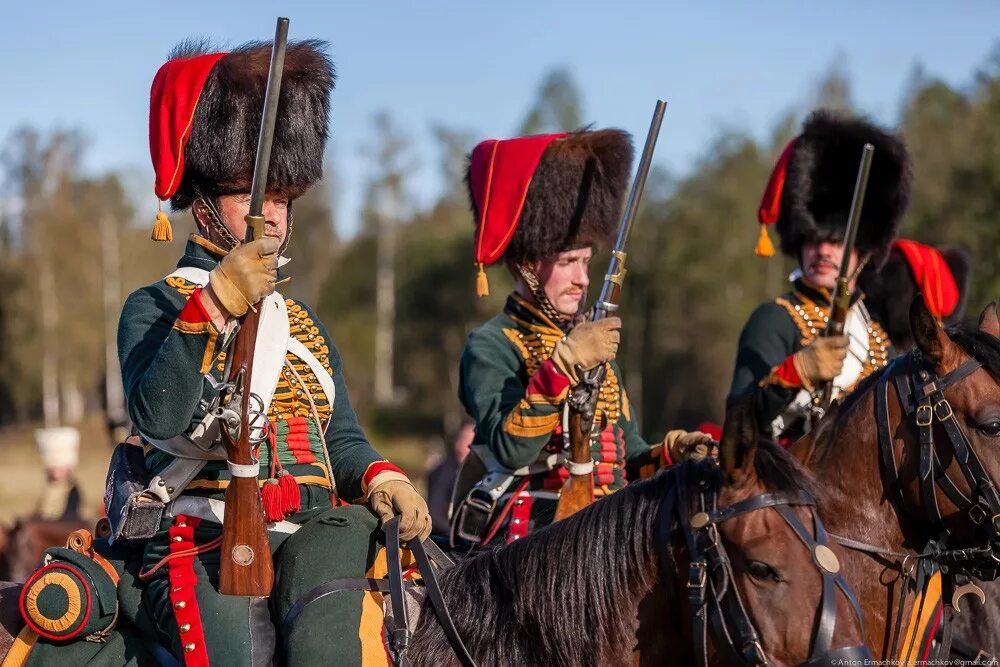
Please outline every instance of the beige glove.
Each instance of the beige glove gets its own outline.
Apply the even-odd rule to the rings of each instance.
[[[265,237],[252,242],[241,245],[229,252],[211,272],[210,277],[211,288],[219,302],[232,317],[240,317],[245,314],[251,305],[274,292],[277,276],[278,250],[280,246],[280,240],[272,237]]]
[[[673,464],[682,462],[688,456],[697,460],[701,460],[707,456],[713,441],[711,435],[699,431],[689,432],[678,429],[668,431],[663,440],[663,446]]]
[[[617,317],[608,317],[595,322],[585,322],[575,327],[566,338],[556,344],[551,357],[557,369],[563,374],[570,378],[572,385],[580,383],[577,367],[586,371],[615,358],[620,340],[621,319]]]
[[[426,502],[416,491],[408,479],[397,473],[383,473],[374,479],[368,493],[368,501],[372,510],[379,515],[384,524],[398,514],[400,518],[399,529],[401,542],[406,542],[415,538],[423,542],[430,535],[432,527],[429,511]],[[383,475],[387,476],[382,482],[378,479]]]
[[[811,343],[793,356],[793,364],[805,388],[812,392],[816,385],[836,378],[842,370],[844,361],[848,353],[849,339],[845,334],[840,336],[822,337],[817,338]]]

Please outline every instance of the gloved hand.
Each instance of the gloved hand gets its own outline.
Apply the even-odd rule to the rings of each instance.
[[[711,444],[713,440],[711,435],[699,431],[689,432],[679,429],[668,431],[663,440],[663,446],[673,463],[679,463],[689,456],[698,460],[705,458],[709,453]]]
[[[820,337],[793,355],[793,362],[795,369],[807,390],[812,391],[819,384],[833,379],[839,375],[848,352],[849,342],[849,337],[845,335],[840,336]]]
[[[551,357],[557,369],[563,374],[570,378],[572,385],[580,383],[577,366],[586,371],[615,358],[620,340],[621,319],[617,317],[609,317],[593,322],[585,322],[576,326],[565,339],[556,344]]]
[[[210,286],[221,306],[225,308],[232,317],[240,317],[245,314],[251,305],[274,292],[277,276],[278,251],[281,241],[272,237],[264,237],[257,240],[237,247],[230,251],[210,273]]]
[[[399,530],[401,542],[406,542],[415,538],[423,542],[430,535],[432,527],[428,506],[409,481],[401,475],[394,475],[380,482],[375,482],[368,492],[368,501],[372,510],[379,515],[384,524],[396,515],[400,516]]]

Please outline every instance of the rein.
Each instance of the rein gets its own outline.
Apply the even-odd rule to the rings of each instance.
[[[838,588],[850,604],[863,630],[863,617],[859,603],[841,574],[838,560],[827,544],[827,534],[816,510],[815,500],[805,490],[761,494],[726,507],[718,507],[718,493],[715,485],[704,479],[693,481],[688,478],[688,465],[680,465],[670,472],[676,478],[671,490],[664,498],[661,508],[659,537],[664,571],[670,572],[669,544],[675,520],[683,535],[691,560],[686,586],[693,616],[693,637],[698,663],[706,666],[708,661],[707,637],[710,632],[717,647],[727,653],[733,663],[745,665],[770,665],[757,632],[736,587],[733,569],[717,527],[728,520],[750,512],[769,508],[778,512],[811,554],[813,563],[823,578],[822,596],[818,606],[819,620],[812,638],[809,659],[802,665],[811,666],[871,661],[871,654],[864,645],[836,649],[831,648],[836,622]],[[809,506],[813,519],[815,537],[792,510],[792,506]]]
[[[328,581],[315,587],[299,598],[286,615],[282,622],[282,632],[288,636],[297,619],[307,606],[332,594],[347,591],[367,591],[388,594],[392,610],[393,622],[389,643],[394,654],[394,664],[404,667],[413,667],[407,655],[412,633],[409,628],[405,595],[407,589],[413,588],[413,584],[405,582],[400,558],[399,519],[398,515],[384,524],[385,542],[388,575],[387,579],[353,578],[342,578]],[[446,570],[454,566],[454,562],[430,539],[424,543],[412,539],[406,546],[415,557],[417,569],[421,575],[430,605],[446,637],[462,667],[477,667],[455,626],[438,583],[436,569]]]
[[[455,564],[429,539],[426,545],[418,540],[411,540],[407,545],[416,559],[418,569],[424,581],[424,585],[434,613],[459,662],[464,667],[476,667],[476,663],[471,657],[454,624],[440,588],[434,567],[428,554],[429,550],[436,561],[447,569]],[[400,554],[399,517],[397,516],[384,524],[390,600],[395,628],[392,633],[392,644],[396,657],[396,663],[401,667],[412,667],[406,654],[411,634],[408,624],[403,577]]]

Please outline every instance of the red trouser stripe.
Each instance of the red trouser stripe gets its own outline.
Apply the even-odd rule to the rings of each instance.
[[[531,515],[531,510],[533,502],[533,497],[524,491],[517,493],[513,503],[507,534],[507,543],[510,543],[527,535],[529,531],[529,523]]]
[[[194,555],[183,555],[168,561],[168,577],[170,585],[170,602],[177,625],[181,648],[181,657],[186,667],[208,667],[209,662],[203,627],[197,601],[195,588],[197,581],[197,576],[194,570]],[[195,548],[194,531],[201,519],[178,515],[168,532],[170,541],[169,546],[171,554]]]

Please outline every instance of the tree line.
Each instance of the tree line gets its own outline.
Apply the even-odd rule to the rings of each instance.
[[[338,238],[332,204],[336,175],[295,203],[290,251],[292,280],[283,291],[315,303],[341,351],[352,399],[366,425],[380,434],[450,435],[464,417],[457,399],[458,360],[468,332],[499,311],[512,284],[502,268],[490,269],[491,296],[476,298],[472,260],[473,225],[463,182],[467,154],[479,138],[466,129],[433,126],[444,190],[429,206],[416,205],[410,191],[410,179],[424,160],[390,112],[376,115],[365,150],[373,165],[356,234]],[[80,167],[87,148],[78,131],[44,131],[28,127],[13,132],[3,143],[0,188],[0,416],[0,424],[34,421],[69,423],[116,400],[108,364],[119,307],[128,291],[170,272],[179,254],[183,238],[193,227],[188,214],[173,214],[175,242],[161,245],[149,241],[142,197],[122,174],[86,175]],[[721,419],[739,331],[754,306],[784,290],[792,263],[778,256],[765,261],[754,256],[757,204],[774,161],[810,109],[820,106],[854,109],[847,77],[835,70],[822,80],[807,100],[776,119],[766,138],[735,130],[718,132],[687,174],[677,175],[658,169],[651,174],[636,224],[622,311],[625,322],[620,358],[633,404],[639,406],[642,431],[654,440],[667,428]],[[896,120],[915,162],[915,189],[902,234],[927,243],[961,245],[972,254],[971,313],[1000,294],[1000,228],[995,219],[1000,203],[1000,48],[959,88],[914,69]],[[587,122],[585,99],[566,70],[554,70],[540,83],[534,104],[510,124],[510,135],[575,129]],[[606,266],[606,253],[595,257],[592,285],[598,285]]]

